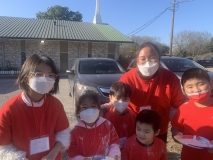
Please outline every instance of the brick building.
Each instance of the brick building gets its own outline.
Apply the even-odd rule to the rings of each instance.
[[[115,59],[119,59],[119,48],[121,43],[132,43],[132,41],[124,35],[109,25],[107,24],[97,24],[85,22],[81,22],[58,20],[47,20],[31,18],[24,18],[10,17],[0,16],[0,70],[10,70],[15,69],[19,70],[26,59],[28,57],[33,54],[44,54],[50,56],[55,62],[60,72],[65,72],[66,69],[71,68],[73,63],[76,58],[89,57],[107,57]]]

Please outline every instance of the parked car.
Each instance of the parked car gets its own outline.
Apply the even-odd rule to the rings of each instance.
[[[192,60],[194,59],[190,57],[189,57],[186,58]]]
[[[213,59],[208,59],[204,60],[197,60],[195,61],[204,67],[206,67],[207,68],[209,66],[211,66],[212,68],[213,64]]]
[[[75,104],[75,101],[78,96],[85,90],[92,90],[96,92],[100,95],[100,100],[101,104],[109,102],[109,99],[108,99],[110,87],[114,82],[119,80],[121,76],[125,73],[125,71],[119,64],[119,63],[112,59],[108,58],[77,58],[72,67],[71,70],[67,70],[66,73],[68,74],[68,78],[70,89],[70,95],[73,99],[73,103]]]
[[[162,67],[171,71],[180,79],[182,78],[183,72],[191,68],[200,68],[204,70],[209,74],[211,81],[213,81],[213,72],[208,71],[208,70],[196,62],[191,60],[187,58],[184,58],[172,56],[161,56],[161,59],[160,63],[161,67]],[[128,70],[129,70],[136,67],[136,65],[135,60],[132,60],[129,65],[127,69]]]

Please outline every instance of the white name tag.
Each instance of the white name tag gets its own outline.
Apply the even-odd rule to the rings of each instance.
[[[43,138],[39,138],[30,140],[30,155],[36,154],[39,153],[46,151],[50,149],[49,144],[49,137],[41,137]]]
[[[149,104],[148,106],[144,106],[140,107],[140,111],[147,109],[147,110],[151,110],[151,106]]]

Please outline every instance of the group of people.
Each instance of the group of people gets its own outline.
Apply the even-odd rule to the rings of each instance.
[[[136,53],[136,58],[137,68],[131,70],[124,74],[118,82],[114,82],[110,88],[109,99],[109,103],[101,105],[99,101],[99,96],[95,91],[87,90],[78,97],[76,101],[76,116],[78,121],[72,130],[69,123],[61,102],[53,96],[59,89],[59,80],[58,71],[52,59],[46,56],[33,55],[28,58],[23,65],[17,81],[23,92],[14,97],[7,102],[0,109],[0,159],[7,160],[58,160],[62,159],[61,152],[66,151],[70,159],[75,160],[120,160],[168,160],[166,147],[168,127],[170,120],[170,107],[178,109],[171,122],[173,136],[194,135],[201,136],[206,138],[213,142],[213,98],[210,96],[213,86],[208,75],[204,70],[196,68],[190,69],[183,73],[180,86],[180,80],[170,71],[165,69],[160,66],[160,51],[156,45],[147,41],[139,47]],[[213,149],[198,149],[183,145],[181,156],[181,160],[213,160]]]

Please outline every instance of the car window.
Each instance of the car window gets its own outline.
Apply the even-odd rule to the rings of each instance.
[[[131,68],[135,68],[136,67],[136,63],[135,59],[133,60],[131,60],[129,68],[130,67]]]
[[[206,70],[205,68],[195,62],[188,59],[162,59],[163,63],[167,66],[167,68],[173,72],[183,72],[191,68],[200,68]]]
[[[84,74],[111,74],[124,73],[125,71],[121,68],[117,62],[111,61],[113,62],[107,61],[81,61],[79,64],[79,73]]]

